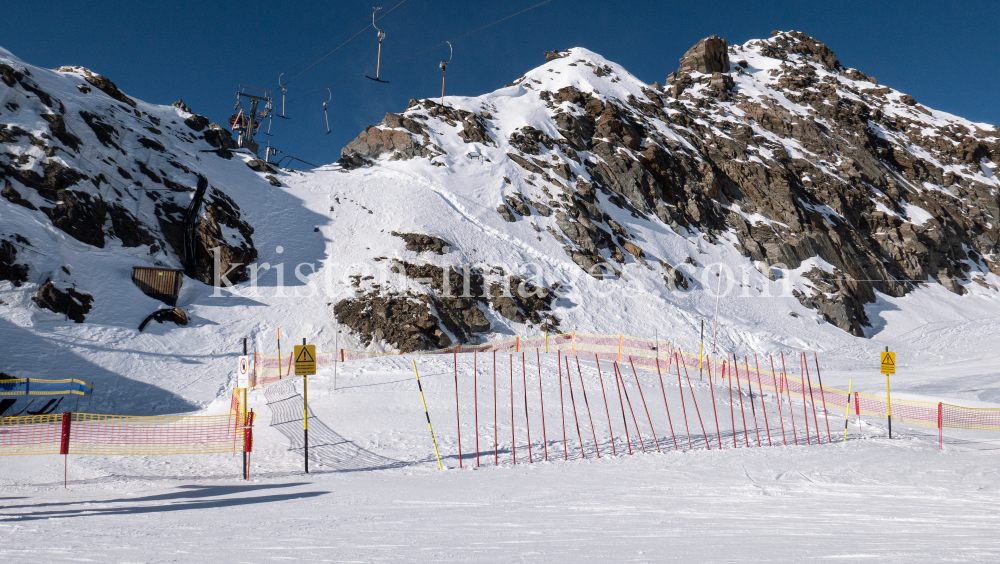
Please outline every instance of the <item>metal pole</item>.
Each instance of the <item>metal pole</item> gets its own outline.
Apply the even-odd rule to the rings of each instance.
[[[713,353],[717,352],[716,351],[717,333],[718,326],[718,322],[719,304],[721,296],[721,285],[723,266],[720,262],[719,279],[717,289],[717,298],[715,314],[713,334]]]
[[[703,357],[704,333],[704,321],[702,318],[701,323],[701,332],[699,354],[699,380],[701,381],[703,378],[702,374],[703,370],[703,363],[704,355]]]
[[[439,453],[428,412],[425,398],[419,378],[419,374],[414,360],[412,360],[416,379],[418,384],[418,388],[420,392],[422,401],[432,440],[437,460],[439,466],[439,470],[443,470],[443,465],[442,465]]]
[[[305,473],[309,473],[308,446],[309,446],[308,437],[308,405],[307,382],[307,376],[303,375],[303,391],[304,413],[304,461]],[[303,346],[306,346],[306,339],[303,337]]]
[[[889,438],[892,439],[891,416],[891,402],[890,395],[889,378],[889,374],[886,374],[887,390],[887,410],[888,428]],[[888,352],[888,346],[886,346],[886,352]]]
[[[248,463],[246,449],[245,447],[243,450],[243,456],[244,478],[248,480]],[[244,412],[247,408],[247,391],[245,387],[243,390],[243,400]],[[247,356],[247,340],[245,337],[243,340],[243,356]]]

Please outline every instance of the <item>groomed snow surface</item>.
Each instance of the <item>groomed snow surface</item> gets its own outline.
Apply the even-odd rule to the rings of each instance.
[[[657,453],[628,368],[623,374],[648,454],[641,454],[630,413],[628,419],[633,456],[628,456],[610,366],[601,362],[618,456],[611,456],[606,414],[592,361],[580,363],[594,426],[592,432],[579,386],[574,391],[586,459],[581,458],[568,387],[564,388],[567,446],[563,449],[555,355],[541,355],[549,461],[545,463],[535,355],[526,355],[523,377],[519,357],[514,357],[513,387],[517,465],[512,464],[510,433],[510,355],[497,354],[497,455],[494,450],[492,355],[477,355],[478,414],[472,408],[472,355],[458,356],[464,468],[458,469],[453,358],[416,356],[445,470],[439,472],[409,358],[396,356],[352,363],[309,377],[311,474],[303,474],[301,377],[252,392],[250,404],[258,416],[250,482],[239,480],[241,457],[229,455],[149,457],[69,457],[69,489],[62,489],[63,457],[56,456],[3,459],[0,555],[7,561],[267,562],[272,561],[654,561],[785,562],[821,559],[907,562],[937,560],[996,561],[1000,556],[997,456],[1000,439],[995,433],[946,430],[946,450],[939,451],[936,430],[895,425],[889,441],[884,421],[850,418],[849,441],[843,442],[843,417],[832,413],[829,423],[835,443],[827,444],[826,422],[819,416],[821,444],[806,446],[781,446],[781,423],[789,445],[793,442],[786,404],[779,424],[774,395],[764,394],[773,446],[768,447],[758,395],[754,393],[762,447],[757,447],[748,394],[743,396],[750,434],[744,436],[737,406],[735,451],[725,383],[715,382],[723,451],[718,449],[707,383],[690,374],[712,448],[707,451],[689,396],[685,396],[694,449],[688,451],[676,382],[665,375],[666,394],[681,451],[674,451],[655,373],[638,372],[662,453]],[[526,382],[533,462],[529,464],[522,383]],[[801,402],[793,401],[800,444],[805,442]],[[478,415],[481,466],[476,468],[474,419]],[[825,377],[837,384],[843,375],[832,371]],[[596,459],[592,435],[596,435],[602,458]],[[570,360],[575,387],[579,374]]]

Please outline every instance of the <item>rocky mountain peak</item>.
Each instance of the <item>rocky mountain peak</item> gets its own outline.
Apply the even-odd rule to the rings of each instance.
[[[714,34],[699,41],[680,58],[679,72],[698,72],[708,74],[717,73],[725,73],[730,71],[730,63],[728,53],[728,42],[724,39]]]
[[[1000,272],[997,249],[1000,238],[1000,204],[996,171],[1000,158],[997,129],[929,109],[855,69],[845,68],[828,46],[804,33],[787,31],[732,47],[716,35],[705,38],[686,53],[663,87],[645,85],[621,67],[581,48],[549,53],[545,64],[493,93],[478,97],[412,101],[404,114],[390,114],[345,148],[342,163],[362,166],[380,159],[426,158],[447,171],[471,166],[465,152],[514,163],[518,173],[504,175],[496,210],[508,222],[530,221],[558,240],[574,263],[596,277],[618,278],[629,263],[660,270],[670,291],[684,291],[688,279],[666,258],[652,256],[634,239],[631,226],[651,221],[679,235],[697,233],[713,244],[734,246],[753,269],[773,278],[773,267],[795,278],[797,299],[840,328],[862,336],[871,322],[864,308],[880,293],[901,297],[919,284],[934,281],[960,295],[968,283],[987,285],[985,273]],[[613,208],[629,212],[630,221],[612,218]]]

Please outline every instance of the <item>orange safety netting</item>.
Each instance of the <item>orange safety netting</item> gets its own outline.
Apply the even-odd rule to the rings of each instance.
[[[530,337],[519,337],[475,345],[459,345],[443,349],[413,353],[425,355],[482,352],[520,352],[524,351],[557,352],[589,359],[596,357],[603,361],[632,362],[637,369],[656,370],[658,363],[662,371],[677,361],[689,370],[698,371],[703,377],[730,378],[737,384],[741,383],[809,403],[809,416],[814,418],[811,408],[844,411],[850,406],[851,413],[887,419],[889,404],[884,396],[855,393],[849,401],[847,390],[821,385],[815,357],[736,358],[736,365],[733,370],[733,356],[716,358],[683,352],[671,346],[669,340],[654,340],[625,335],[603,335],[576,332]],[[890,401],[893,421],[932,427],[962,428],[1000,431],[1000,408],[970,408],[941,403],[894,399]],[[256,353],[253,388],[264,387],[295,372],[291,353],[279,356]],[[317,367],[330,366],[334,363],[398,355],[402,353],[341,350],[318,353]]]
[[[231,453],[243,452],[246,447],[244,417],[240,415],[196,416],[130,416],[75,413],[0,418],[0,456],[55,454],[105,455],[156,455],[179,454]]]

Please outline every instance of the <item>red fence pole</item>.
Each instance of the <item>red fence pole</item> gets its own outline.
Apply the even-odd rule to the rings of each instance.
[[[540,351],[536,347],[536,363],[538,370],[539,392],[541,412],[543,428],[543,440],[544,458],[547,462],[547,434],[544,413],[544,402],[542,388],[540,364]]]
[[[533,459],[531,446],[530,427],[530,422],[528,412],[528,405],[526,387],[526,377],[525,354],[526,353],[522,352],[522,386],[524,394],[524,402],[526,426],[528,441],[529,459],[529,463],[533,463]]]
[[[714,384],[712,378],[711,366],[711,362],[707,362],[707,369],[709,377],[710,390],[714,416],[717,430],[717,434],[718,446],[720,450],[722,449],[721,442],[721,431],[719,427],[716,404],[714,397]]]
[[[571,405],[574,417],[574,422],[578,433],[578,437],[582,458],[586,458],[582,439],[582,435],[579,424],[576,407],[575,406],[575,399],[572,387],[571,372],[568,363],[568,355],[565,360],[567,371],[567,378],[571,400]]]
[[[594,426],[591,411],[589,407],[589,402],[585,390],[584,382],[582,378],[582,371],[579,362],[579,357],[576,357],[576,363],[578,367],[578,373],[581,387],[588,415],[588,419],[590,423],[595,446],[595,451],[598,459],[600,457],[596,436],[596,430]]]
[[[64,490],[67,486],[68,466],[68,459],[70,440],[72,413],[70,412],[64,412],[62,415],[62,423],[60,447],[60,454],[64,455]]]
[[[856,413],[859,424],[859,437],[863,438],[863,434],[862,423],[860,416],[860,411],[859,396],[858,392],[855,392],[855,405]]]
[[[814,358],[817,370],[817,374],[821,393],[821,397],[826,424],[828,432],[828,441],[832,443],[832,436],[830,432],[829,425],[824,389],[822,383],[820,369],[818,362],[818,355],[814,350]]]
[[[690,393],[691,393],[693,402],[695,406],[700,425],[703,431],[703,435],[706,442],[706,446],[707,450],[710,450],[710,443],[707,438],[707,434],[704,427],[702,419],[700,415],[700,410],[698,406],[696,398],[693,392],[693,389],[688,372],[685,364],[685,375],[688,381]]]
[[[769,355],[770,362],[772,370],[772,381],[776,396],[776,401],[779,411],[779,421],[781,425],[783,444],[787,447],[787,441],[783,424],[783,417],[781,405],[780,390],[778,385],[773,362],[773,356]]]
[[[939,449],[943,451],[943,403],[939,401],[938,408],[938,417],[939,439]]]
[[[807,445],[811,445],[811,438],[809,433],[808,418],[808,410],[807,401],[805,395],[805,391],[804,380],[800,379],[800,385],[802,398],[805,423],[806,428],[805,433],[807,440]],[[800,355],[800,376],[804,376],[804,371],[802,368],[802,358]]]
[[[512,455],[513,465],[516,465],[516,451],[515,428],[513,394],[514,396],[513,383],[513,358],[512,354],[509,354],[510,385],[510,401],[511,423],[512,447]]]
[[[661,386],[661,392],[663,396],[665,406],[668,418],[668,422],[671,432],[672,439],[675,446],[675,450],[679,450],[678,447],[674,430],[672,426],[672,422],[666,397],[665,396],[665,389],[662,378],[662,373],[660,372],[659,361],[657,357],[656,362],[658,375]],[[669,362],[668,367],[669,369]]]
[[[686,433],[689,443],[689,450],[693,450],[693,445],[690,436],[688,421],[686,415],[686,405],[683,394],[683,390],[680,371],[680,359],[678,353],[674,352],[675,367],[677,372],[679,392],[682,403],[682,411],[685,424]]]
[[[562,431],[564,447],[564,460],[568,460],[568,444],[566,439],[565,424],[565,412],[563,390],[561,375],[562,360],[561,355],[561,350],[557,350],[557,359],[559,382],[560,399],[562,423]]]
[[[810,399],[814,416],[814,422],[817,435],[817,443],[821,444],[820,430],[818,424],[818,420],[816,412],[816,408],[814,399],[813,388],[811,384],[811,378],[809,373],[807,357],[805,353],[802,353],[802,361],[805,368],[805,373],[807,380],[809,389]]]
[[[752,392],[752,380],[749,371],[748,358],[745,354],[745,371],[748,382],[748,388],[753,417],[755,428],[755,433],[758,444],[758,448],[762,446],[759,434],[759,428],[758,421],[756,417],[754,398]]]
[[[633,361],[629,355],[629,360],[637,386],[644,409],[647,415],[647,419],[650,425],[652,434],[654,439],[654,443],[656,446],[658,452],[661,452],[655,432],[651,420],[641,387],[640,383],[637,377]]]
[[[786,379],[787,373],[783,355],[783,351],[779,351],[783,370],[782,377],[785,380],[784,385],[786,394],[789,404],[790,417],[792,425],[793,437],[795,445],[798,445],[797,438],[797,434],[794,421],[794,411],[792,401],[790,395],[790,386]]]
[[[603,379],[599,364],[598,356],[595,352],[595,363],[597,368],[601,390],[606,412],[609,428],[609,433],[613,450],[613,456],[616,456],[616,446],[615,448],[613,433],[610,416],[610,412],[607,403],[605,390],[603,384]]]
[[[758,384],[759,395],[761,400],[763,413],[769,446],[773,446],[772,443],[769,430],[769,424],[766,413],[766,407],[763,394],[758,361],[756,353],[755,355],[755,367]]]
[[[474,418],[475,432],[476,454],[476,466],[480,467],[480,450],[478,428],[478,392],[477,377],[478,373],[477,366],[477,351],[474,351]]]
[[[629,434],[627,430],[627,419],[624,410],[624,403],[622,400],[621,385],[618,376],[617,364],[613,362],[613,372],[615,376],[615,381],[619,396],[621,411],[622,411],[623,421],[628,449],[629,454],[632,454]]]
[[[633,421],[642,450],[645,454],[644,442],[641,437],[641,433],[629,398],[623,376],[622,377],[617,363],[614,364],[617,376],[621,382],[621,387],[624,392],[626,404],[628,404]]]
[[[737,443],[736,439],[737,433],[737,428],[735,427],[734,408],[734,401],[732,395],[732,378],[733,380],[732,370],[730,370],[729,378],[728,378],[730,398],[731,417],[731,421],[733,432],[733,437],[734,449],[737,448]],[[726,365],[726,361],[723,364],[723,377],[725,380]]]
[[[455,387],[456,409],[456,420],[459,456],[459,463],[461,469],[462,467],[461,431],[460,428],[459,403],[457,367],[457,348],[453,353],[453,359],[454,373]]]
[[[732,365],[736,379],[737,389],[739,396],[741,408],[741,416],[744,430],[746,447],[749,448],[750,446],[746,424],[745,413],[742,397],[742,391],[738,371],[738,360],[734,352],[733,354],[734,360],[734,364]]]

